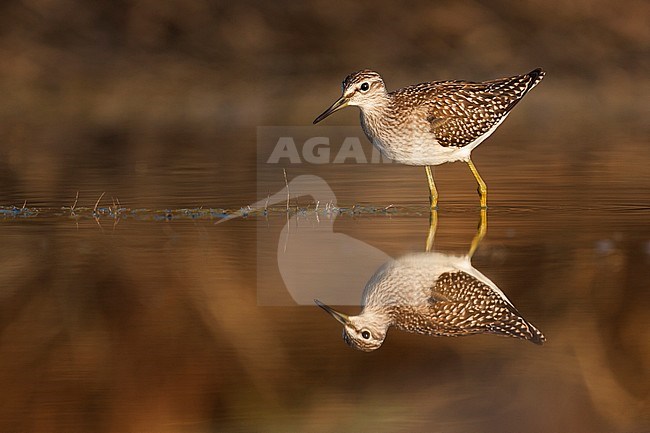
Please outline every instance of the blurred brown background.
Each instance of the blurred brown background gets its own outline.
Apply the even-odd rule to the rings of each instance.
[[[477,149],[478,165],[499,204],[490,214],[488,237],[476,256],[477,268],[495,281],[550,341],[543,347],[493,337],[434,339],[394,332],[378,353],[360,354],[344,346],[338,326],[315,307],[258,308],[255,289],[256,253],[276,254],[277,244],[258,251],[255,220],[235,220],[215,227],[211,221],[163,222],[57,217],[2,219],[0,231],[4,252],[0,266],[0,431],[92,432],[331,431],[635,432],[647,430],[650,359],[648,340],[649,189],[650,5],[642,0],[522,1],[304,2],[115,1],[27,0],[1,2],[0,16],[0,205],[58,209],[71,204],[79,191],[79,206],[92,206],[102,191],[130,208],[239,207],[256,201],[256,127],[262,125],[305,125],[338,97],[340,81],[350,72],[366,67],[382,72],[389,90],[425,80],[497,78],[544,67],[549,74],[490,140]],[[422,247],[428,216],[340,218],[336,229],[377,246],[394,256]],[[441,200],[460,199],[466,207],[441,213],[441,246],[466,247],[476,224],[474,184],[465,169],[440,169]],[[426,200],[423,172],[407,167],[385,167],[400,182],[383,189],[351,166],[342,182],[349,200],[381,202]],[[329,124],[358,125],[358,112],[349,108],[328,119]],[[280,231],[284,217],[269,222],[270,230]]]

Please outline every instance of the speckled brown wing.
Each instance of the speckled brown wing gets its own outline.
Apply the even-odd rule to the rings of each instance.
[[[478,83],[458,81],[445,81],[429,83],[427,104],[429,108],[429,114],[427,118],[431,126],[431,131],[435,136],[439,144],[444,147],[463,147],[472,143],[500,122],[521,99],[530,90],[543,78],[544,72],[539,68],[527,74]]]
[[[437,332],[448,335],[466,335],[480,333],[494,333],[529,340],[537,344],[542,344],[545,340],[543,334],[530,323],[525,320],[512,304],[505,299],[501,294],[469,274],[462,271],[442,273],[432,288],[429,311],[432,316],[432,322],[439,325]]]

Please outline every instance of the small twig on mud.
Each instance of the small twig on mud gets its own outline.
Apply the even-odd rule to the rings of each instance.
[[[290,195],[290,191],[287,178],[286,169],[283,168],[283,172],[284,176],[285,184],[287,191],[287,199],[286,208],[287,214],[289,211],[289,205]]]
[[[119,215],[119,210],[120,206],[119,203],[119,199],[112,197],[111,198],[112,202],[111,211],[113,214],[114,218],[117,218]]]
[[[73,204],[70,209],[70,214],[73,215],[74,215],[74,213],[76,206],[78,202],[79,195],[79,191],[77,191],[76,194],[76,196]]]
[[[96,216],[97,212],[98,206],[101,200],[105,194],[105,192],[103,192],[99,197],[95,204],[95,205],[93,209],[93,212]]]

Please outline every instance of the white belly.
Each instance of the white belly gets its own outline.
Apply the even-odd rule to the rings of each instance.
[[[426,130],[415,129],[404,131],[398,136],[377,136],[372,138],[372,143],[387,157],[397,162],[408,165],[438,165],[449,162],[470,160],[471,151],[491,135],[505,119],[507,114],[495,124],[485,133],[469,144],[463,147],[447,146],[441,146],[430,131]]]

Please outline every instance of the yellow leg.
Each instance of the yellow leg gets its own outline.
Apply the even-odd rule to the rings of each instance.
[[[483,207],[480,211],[480,217],[479,224],[477,228],[477,232],[474,237],[472,241],[470,249],[468,255],[471,258],[477,249],[480,243],[485,236],[487,232],[487,209]]]
[[[467,159],[467,163],[469,167],[477,181],[478,185],[478,192],[480,196],[480,202],[483,209],[487,208],[487,187],[485,183],[482,179],[473,163],[472,163],[471,159]]]
[[[430,166],[425,166],[425,169],[427,177],[430,193],[430,204],[431,210],[437,209],[438,197],[438,193],[434,181],[432,172]]]
[[[429,229],[426,241],[425,252],[429,252],[433,249],[434,239],[437,228],[438,217],[437,210],[432,209],[430,214],[429,225]]]

